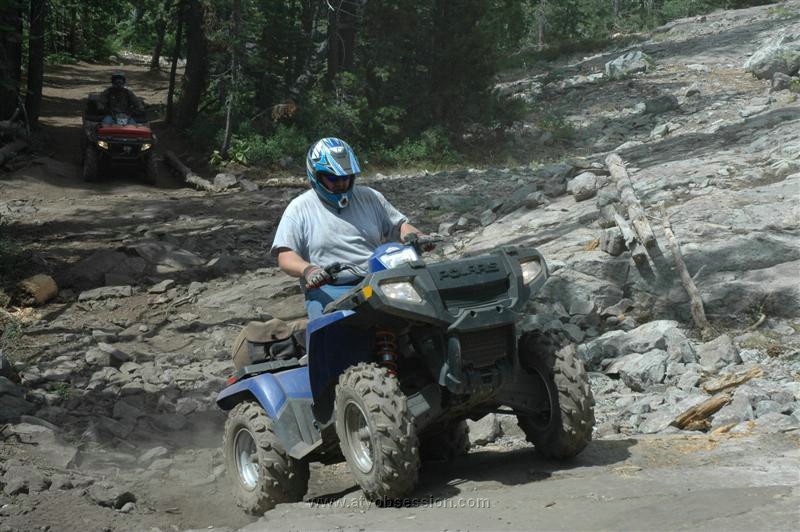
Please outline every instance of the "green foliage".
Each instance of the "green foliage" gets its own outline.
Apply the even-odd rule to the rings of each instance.
[[[374,150],[372,156],[374,160],[385,163],[397,165],[405,165],[430,162],[436,164],[453,164],[459,161],[459,157],[451,145],[444,129],[440,128],[432,128],[425,131],[416,139],[406,139],[400,144],[392,148]]]
[[[287,156],[295,157],[306,152],[310,143],[309,139],[299,130],[295,127],[280,125],[271,135],[266,136],[255,133],[233,136],[229,152],[229,159],[244,165],[274,165]],[[219,152],[215,150],[211,159],[211,164],[218,164],[222,162]]]
[[[575,129],[572,124],[565,120],[563,116],[551,113],[545,113],[539,120],[538,126],[544,131],[546,131],[552,134],[554,139],[558,141],[567,141],[573,138],[575,134]]]
[[[59,382],[54,385],[52,390],[62,401],[66,401],[70,398],[72,391],[70,384],[66,382]]]

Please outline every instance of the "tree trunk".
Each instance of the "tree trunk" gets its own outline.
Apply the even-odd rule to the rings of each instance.
[[[175,44],[173,52],[170,73],[170,79],[167,98],[167,103],[165,120],[167,124],[172,124],[174,113],[174,106],[173,102],[176,77],[176,73],[178,60],[181,54],[182,31],[184,14],[185,0],[179,0],[176,9],[176,23]]]
[[[179,129],[184,129],[190,126],[194,120],[206,86],[208,65],[207,56],[207,43],[204,32],[203,8],[199,0],[187,0],[187,11],[186,15],[187,31],[187,57],[177,122],[176,124]]]
[[[545,44],[544,40],[545,34],[545,29],[546,19],[545,15],[546,5],[546,0],[540,0],[537,12],[538,40],[538,49],[541,50],[544,48]]]
[[[46,25],[47,0],[31,0],[29,43],[29,57],[27,79],[27,91],[25,105],[29,123],[32,128],[37,127],[41,103],[44,68],[44,40]]]
[[[328,47],[327,70],[327,83],[331,84],[338,73],[340,66],[340,51],[338,29],[338,21],[337,12],[331,8],[328,13],[328,24],[327,35]]]
[[[620,0],[613,0],[613,4],[612,8],[613,12],[613,18],[615,19],[619,18],[620,10]]]
[[[21,10],[15,3],[10,6],[0,8],[0,28],[4,34],[0,46],[0,120],[6,119],[13,114],[18,105],[19,88],[21,77],[22,55],[22,36],[23,32]]]
[[[238,77],[241,36],[241,0],[233,0],[231,17],[232,19],[232,38],[230,54],[231,56],[231,65],[230,84],[227,97],[226,120],[223,142],[220,151],[222,158],[227,159],[232,133],[232,115],[235,99],[238,89]]]
[[[160,66],[160,61],[166,30],[168,14],[173,0],[165,0],[163,7],[159,14],[157,21],[156,36],[156,41],[150,65],[150,70],[155,71],[159,70]]]

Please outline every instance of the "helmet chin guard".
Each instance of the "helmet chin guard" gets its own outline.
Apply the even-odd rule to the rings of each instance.
[[[306,162],[307,176],[312,187],[323,201],[340,210],[346,208],[350,203],[355,179],[360,172],[360,168],[355,153],[347,143],[337,138],[330,137],[319,140],[308,151]],[[339,177],[351,176],[350,183],[346,191],[337,193],[330,190],[323,184],[318,176],[319,172]]]

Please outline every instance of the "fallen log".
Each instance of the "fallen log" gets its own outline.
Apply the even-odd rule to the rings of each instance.
[[[41,305],[53,298],[57,296],[58,292],[57,284],[53,278],[44,274],[38,274],[18,282],[16,287],[13,298],[19,306],[30,306]]]
[[[679,244],[672,230],[669,216],[664,205],[661,205],[662,213],[663,228],[671,249],[674,258],[675,264],[685,289],[690,299],[690,308],[692,316],[696,326],[701,330],[701,334],[705,337],[711,336],[710,325],[706,317],[703,304],[702,299],[694,281],[688,271],[681,253]]]
[[[706,382],[702,385],[702,389],[708,393],[713,394],[723,390],[737,386],[755,378],[763,376],[763,371],[761,367],[756,366],[744,372],[740,373],[722,376]]]
[[[653,248],[657,248],[658,246],[655,235],[632,185],[630,177],[621,158],[617,154],[613,153],[606,158],[606,164],[609,170],[610,176],[615,183],[622,203],[627,208],[628,218],[632,223],[642,243],[649,251]]]
[[[20,153],[28,148],[28,143],[22,140],[17,140],[8,144],[0,149],[0,167],[7,162],[10,161]]]
[[[731,402],[733,396],[729,393],[722,393],[712,397],[702,403],[690,408],[678,416],[671,424],[671,425],[683,430],[707,430],[710,426],[709,418],[723,407]]]
[[[186,183],[200,190],[211,191],[215,191],[217,190],[213,183],[201,177],[195,173],[179,159],[175,153],[168,150],[165,154],[165,161],[171,166],[175,172],[183,178]]]

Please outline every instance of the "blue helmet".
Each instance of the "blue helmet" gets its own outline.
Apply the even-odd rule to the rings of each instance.
[[[339,209],[345,208],[350,203],[355,177],[361,172],[355,153],[347,143],[337,138],[330,137],[319,140],[308,151],[306,162],[307,175],[312,187],[322,200]],[[340,177],[351,176],[350,183],[345,192],[335,193],[327,189],[319,179],[319,174],[327,174],[332,177],[336,176]]]

